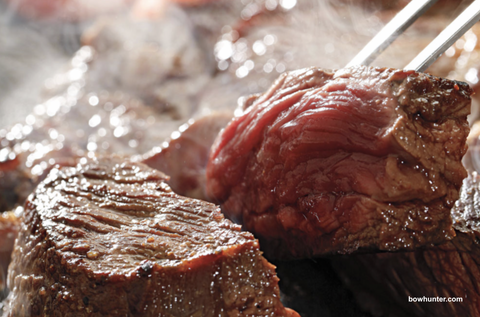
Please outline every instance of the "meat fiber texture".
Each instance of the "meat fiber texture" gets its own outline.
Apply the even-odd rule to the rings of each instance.
[[[233,119],[215,141],[207,168],[207,195],[220,203],[225,214],[232,219],[241,223],[260,238],[263,247],[271,256],[300,258],[335,253],[351,253],[358,249],[403,250],[444,242],[454,236],[450,214],[466,172],[460,161],[466,150],[465,141],[469,130],[466,118],[469,112],[471,90],[467,84],[439,78],[417,72],[382,68],[354,67],[331,72],[315,68],[302,69],[282,75],[268,91],[252,102],[241,115]]]
[[[249,233],[224,218],[218,207],[212,204],[179,196],[171,191],[166,182],[167,176],[140,163],[134,163],[117,158],[104,158],[100,160],[94,159],[76,167],[53,169],[26,202],[24,218],[15,247],[8,277],[8,284],[11,291],[7,300],[4,316],[297,316],[293,311],[284,308],[280,301],[278,283],[274,267],[262,257],[257,240]]]
[[[354,291],[360,305],[366,309],[377,313],[373,315],[393,316],[480,316],[480,292],[478,286],[480,282],[480,247],[477,240],[480,235],[480,195],[480,178],[475,171],[464,180],[460,198],[452,210],[452,214],[456,236],[453,240],[439,246],[427,249],[419,249],[412,252],[388,253],[357,255],[335,259],[333,265],[347,286]]]

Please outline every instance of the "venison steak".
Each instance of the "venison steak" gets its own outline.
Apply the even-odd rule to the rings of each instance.
[[[11,291],[7,299],[4,316],[297,316],[294,312],[284,307],[280,301],[278,282],[274,267],[260,254],[258,242],[250,233],[240,231],[240,227],[226,220],[215,205],[174,194],[165,182],[168,176],[141,163],[135,163],[114,157],[85,160],[75,167],[54,168],[27,200],[23,222],[16,242],[8,275],[8,285]]]

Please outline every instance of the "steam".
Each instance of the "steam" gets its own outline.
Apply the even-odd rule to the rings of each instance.
[[[0,123],[0,128],[6,128],[18,122],[23,121],[37,103],[42,102],[41,93],[44,80],[53,74],[54,70],[65,64],[73,51],[79,48],[78,41],[74,37],[79,35],[72,25],[61,28],[56,25],[45,25],[22,19],[16,15],[12,7],[0,1]]]
[[[215,109],[235,108],[240,97],[265,91],[280,74],[286,71],[313,66],[329,69],[342,68],[384,24],[379,17],[374,16],[375,11],[368,11],[363,6],[348,5],[332,1],[287,1],[268,0],[264,1],[243,1],[245,6],[240,12],[241,22],[234,20],[221,28],[221,32],[213,49],[219,72],[202,95],[199,108],[203,114]]]
[[[23,120],[32,110],[34,106],[45,100],[42,94],[45,80],[51,77],[65,67],[73,55],[80,47],[80,36],[97,16],[109,13],[126,13],[134,0],[111,0],[107,1],[79,0],[60,1],[56,0],[2,0],[0,6],[0,128],[7,128]]]

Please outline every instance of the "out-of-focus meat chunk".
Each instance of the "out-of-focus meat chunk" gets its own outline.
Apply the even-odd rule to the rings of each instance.
[[[480,121],[475,121],[472,126],[469,134],[467,140],[468,149],[463,159],[463,163],[468,172],[480,172]]]
[[[367,310],[374,311],[383,316],[480,316],[480,290],[478,286],[480,282],[480,246],[478,240],[480,236],[480,178],[475,171],[464,180],[460,197],[452,210],[452,215],[457,236],[451,241],[439,246],[427,249],[419,249],[412,252],[385,253],[345,256],[334,260],[333,266],[340,275],[347,286],[354,291],[359,304]]]
[[[469,112],[471,90],[467,84],[434,77],[410,71],[379,68],[356,67],[332,72],[311,68],[288,73],[280,77],[278,81],[239,116],[232,120],[215,142],[207,168],[207,195],[222,204],[222,209],[227,216],[241,223],[260,238],[266,251],[277,256],[305,257],[337,252],[347,253],[362,249],[396,250],[441,243],[452,237],[450,210],[458,196],[459,190],[466,173],[461,161],[466,149],[465,141],[469,130],[466,118]]]
[[[97,53],[89,64],[89,69],[86,75],[86,91],[99,91],[103,89],[110,91],[122,91],[142,100],[144,104],[152,106],[162,111],[176,112],[177,119],[189,120],[196,108],[196,96],[202,89],[211,77],[215,69],[210,54],[202,45],[196,35],[186,14],[176,6],[166,4],[162,16],[155,19],[136,19],[126,16],[109,17],[100,19],[91,27],[85,31],[82,37],[82,44],[92,46]]]
[[[26,202],[24,218],[16,243],[8,278],[10,291],[5,310],[5,316],[40,316],[51,315],[62,316],[85,315],[109,316],[299,316],[281,304],[275,268],[262,256],[256,239],[223,217],[218,207],[212,204],[176,195],[165,182],[168,176],[141,163],[134,163],[118,158],[103,158],[90,160],[76,167],[53,169]]]
[[[162,146],[156,147],[151,151],[143,156],[142,162],[151,167],[168,173],[170,177],[169,184],[174,191],[181,195],[194,198],[206,200],[205,191],[205,171],[211,147],[215,139],[219,133],[228,123],[232,117],[229,113],[214,113],[197,120],[192,120],[180,127],[178,132],[173,133],[173,138]]]

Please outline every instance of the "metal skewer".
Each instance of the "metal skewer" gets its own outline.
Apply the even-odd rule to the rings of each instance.
[[[368,65],[382,52],[419,17],[434,4],[438,0],[413,0],[393,18],[348,64],[347,67],[358,65]]]
[[[457,40],[477,22],[480,20],[480,0],[476,0],[466,9],[449,25],[421,52],[405,67],[405,69],[423,72]]]

